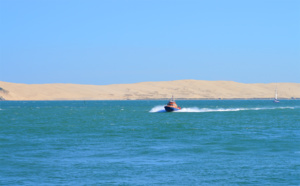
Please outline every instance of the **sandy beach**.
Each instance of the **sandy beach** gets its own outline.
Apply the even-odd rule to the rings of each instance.
[[[169,99],[172,94],[178,99],[271,99],[274,97],[276,86],[278,89],[278,99],[287,99],[300,98],[300,83],[274,83],[264,84],[260,83],[256,84],[247,84],[230,81],[214,81],[192,80],[177,80],[175,81],[145,82],[130,84],[95,85],[65,84],[21,84],[4,82],[0,81],[0,95],[2,100],[130,100],[153,99]]]

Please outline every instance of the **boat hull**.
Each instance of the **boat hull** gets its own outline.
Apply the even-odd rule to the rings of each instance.
[[[179,108],[169,107],[170,106],[166,106],[164,107],[167,112],[172,112],[180,110]]]

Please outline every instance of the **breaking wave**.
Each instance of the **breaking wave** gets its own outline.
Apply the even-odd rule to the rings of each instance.
[[[283,109],[293,109],[296,107],[266,107],[248,108],[204,108],[193,107],[189,108],[183,108],[180,110],[174,112],[232,112],[239,111],[256,110],[266,110]],[[149,112],[166,112],[163,105],[162,107],[160,104],[160,106],[156,106],[152,108]]]

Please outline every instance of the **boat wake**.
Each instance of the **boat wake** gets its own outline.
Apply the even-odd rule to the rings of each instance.
[[[152,108],[149,112],[153,112],[151,113],[155,112],[153,113],[158,112],[166,112],[164,108],[164,105],[159,105],[161,106],[156,106]]]
[[[204,108],[192,107],[190,108],[182,108],[181,110],[175,111],[173,112],[231,112],[240,111],[257,110],[266,110],[283,109],[293,109],[296,107],[266,107],[248,108]],[[149,112],[153,113],[162,112],[166,112],[164,108],[164,106],[154,106]]]

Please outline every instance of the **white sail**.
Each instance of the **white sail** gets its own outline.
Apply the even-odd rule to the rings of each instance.
[[[276,103],[280,102],[279,101],[277,97],[278,97],[277,88],[276,86],[275,93],[275,97],[273,102]]]

